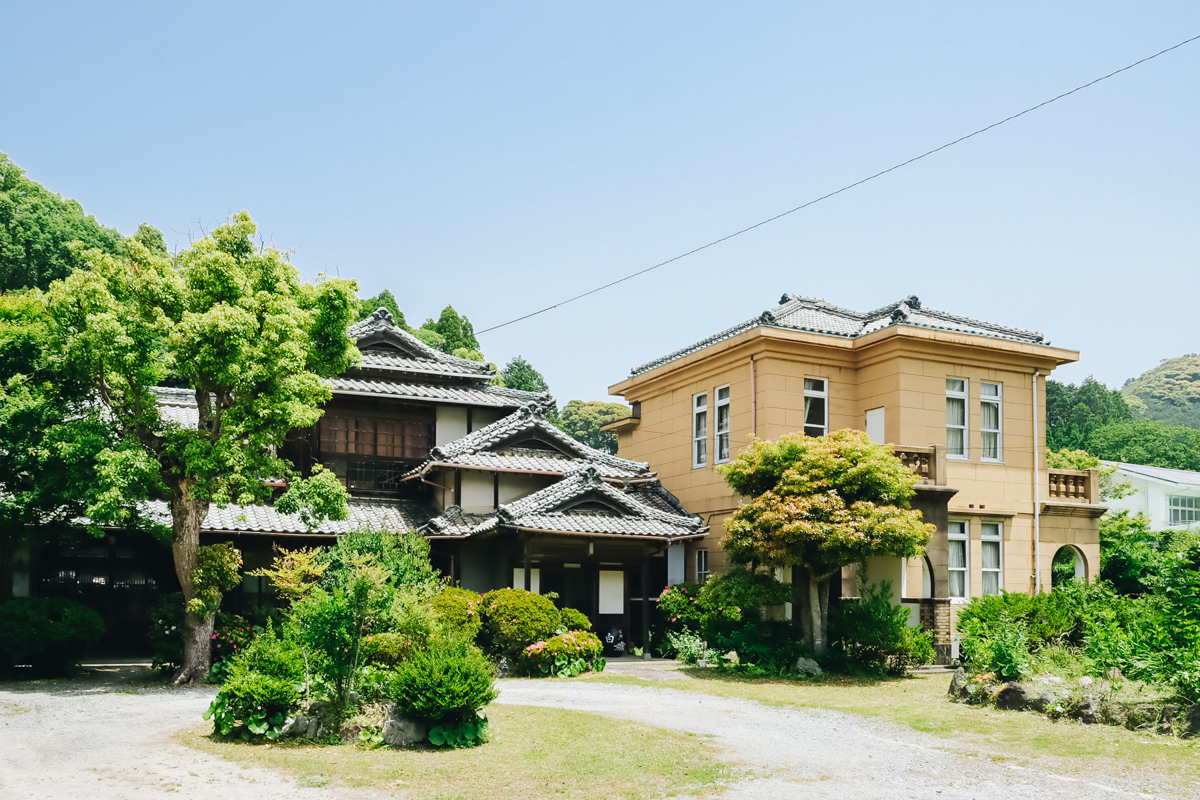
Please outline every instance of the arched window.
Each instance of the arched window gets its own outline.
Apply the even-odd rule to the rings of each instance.
[[[1052,564],[1052,586],[1057,586],[1078,578],[1086,580],[1088,578],[1085,558],[1080,550],[1072,545],[1064,545],[1057,550],[1054,556]]]

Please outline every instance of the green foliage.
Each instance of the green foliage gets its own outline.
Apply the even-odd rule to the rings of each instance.
[[[15,666],[29,665],[36,676],[56,676],[69,674],[75,670],[90,648],[100,640],[104,633],[104,623],[96,612],[73,600],[58,598],[14,598],[0,605],[0,674],[9,673]]]
[[[272,545],[276,554],[271,566],[252,571],[249,575],[268,578],[280,598],[292,602],[305,596],[323,576],[329,565],[322,548],[300,548],[293,550],[282,550],[276,545]]]
[[[195,595],[187,604],[187,611],[201,618],[206,618],[218,610],[224,593],[240,584],[241,552],[228,543],[219,543],[198,548],[195,568],[192,573],[192,582]]]
[[[443,342],[440,348],[443,352],[452,353],[456,350],[462,348],[477,351],[481,349],[470,321],[464,316],[459,315],[452,306],[448,306],[442,311],[438,321],[428,320],[423,324],[422,329],[434,331],[442,337]]]
[[[4,153],[0,153],[0,292],[32,287],[47,288],[52,281],[63,278],[80,263],[70,246],[73,241],[115,256],[121,251],[122,237],[115,229],[103,227],[74,200],[66,200],[25,176],[25,172]]]
[[[489,592],[482,596],[481,610],[483,618],[481,638],[489,652],[494,655],[515,658],[529,645],[555,635],[561,620],[560,613],[551,600],[546,597],[517,589],[501,589]]]
[[[436,725],[429,729],[429,742],[436,746],[453,748],[474,746],[486,742],[488,738],[488,723],[485,716],[479,716],[476,720],[451,724]]]
[[[758,619],[764,607],[783,605],[792,600],[792,586],[776,579],[773,575],[761,572],[752,572],[743,568],[737,568],[712,576],[699,589],[699,606],[710,614],[718,614],[734,619]]]
[[[660,613],[673,629],[678,627],[698,629],[709,612],[700,603],[701,584],[691,582],[684,582],[663,589],[660,593],[658,608]]]
[[[807,651],[806,645],[794,639],[795,629],[789,621],[744,621],[713,614],[704,621],[699,635],[721,656],[710,663],[721,670],[751,677],[780,677],[788,674],[798,658]]]
[[[1159,420],[1169,424],[1200,428],[1200,354],[1191,353],[1178,358],[1167,359],[1137,378],[1127,382],[1121,391],[1135,418]]]
[[[573,608],[568,607],[561,609],[560,626],[565,628],[569,631],[588,631],[592,629],[592,624],[588,617],[582,612]]]
[[[560,677],[573,677],[591,669],[603,650],[603,645],[598,637],[588,631],[569,631],[531,644],[521,652],[519,662],[526,673],[533,675],[548,675]]]
[[[1090,376],[1081,385],[1065,384],[1052,380],[1046,380],[1046,407],[1047,449],[1052,450],[1077,450],[1084,447],[1088,439],[1095,430],[1105,425],[1132,419],[1130,410],[1121,392],[1109,389]]]
[[[688,665],[696,665],[699,660],[715,661],[720,655],[717,651],[707,646],[705,642],[700,635],[685,627],[681,631],[667,630],[666,637],[669,648],[679,660]]]
[[[248,740],[256,736],[264,736],[270,740],[277,739],[288,714],[301,699],[306,675],[303,654],[294,643],[268,634],[259,636],[235,659],[223,686],[203,717],[214,721],[214,735]]]
[[[516,356],[505,365],[501,372],[502,384],[507,388],[531,392],[548,393],[549,389],[547,382],[541,374],[521,356]]]
[[[176,671],[183,663],[184,648],[183,641],[185,626],[185,613],[183,595],[179,592],[163,595],[149,609],[150,622],[149,639],[152,651],[152,668],[167,673]]]
[[[227,614],[218,612],[215,622],[212,644],[213,669],[217,671],[216,675],[222,682],[234,657],[246,650],[259,631],[248,621],[239,615]],[[210,670],[210,682],[214,676]],[[219,668],[224,664],[224,669]]]
[[[392,679],[390,695],[399,711],[406,716],[436,724],[457,724],[476,721],[480,710],[496,698],[492,665],[482,653],[468,641],[455,637],[434,639],[428,649],[417,651],[397,668]]]
[[[976,669],[994,674],[1004,680],[1017,680],[1032,672],[1029,638],[1026,627],[1020,622],[1004,621],[990,629],[987,636],[973,635],[968,628],[962,641],[963,655]]]
[[[932,641],[928,633],[911,629],[908,624],[912,610],[892,603],[894,594],[890,580],[861,586],[858,601],[844,599],[830,610],[830,638],[855,667],[869,672],[902,675],[909,665],[931,662]]]
[[[362,527],[337,537],[336,544],[325,550],[317,560],[326,567],[326,582],[341,583],[364,557],[369,557],[373,563],[388,573],[390,583],[397,588],[403,587],[422,597],[431,597],[440,587],[439,574],[431,567],[429,541],[414,531],[398,532],[367,527]]]
[[[1088,436],[1084,446],[1087,451],[1105,460],[1194,471],[1200,471],[1200,430],[1180,425],[1170,425],[1157,420],[1139,420],[1114,423],[1097,428]]]
[[[388,667],[393,667],[408,658],[416,648],[425,644],[404,633],[391,631],[365,636],[362,643],[363,659],[366,663]]]
[[[375,297],[364,299],[358,301],[358,313],[357,317],[359,321],[367,319],[379,308],[384,308],[390,312],[396,325],[402,329],[408,329],[404,314],[400,309],[396,299],[390,290],[384,289]]]
[[[434,330],[422,327],[410,331],[415,337],[430,347],[440,351],[444,351],[446,344],[445,338]]]
[[[482,625],[481,596],[477,593],[454,587],[445,587],[432,601],[433,607],[442,625],[451,631],[473,641],[478,634]]]
[[[486,363],[486,358],[483,353],[475,349],[461,347],[452,351],[451,355],[455,357],[480,363]]]
[[[630,416],[631,410],[626,404],[597,401],[571,400],[564,406],[555,422],[560,428],[585,445],[615,455],[618,448],[616,434],[599,430],[602,426]]]
[[[1100,577],[1111,585],[1118,593],[1128,595],[1141,595],[1150,590],[1163,565],[1165,553],[1158,548],[1161,538],[1149,531],[1149,519],[1142,512],[1132,516],[1128,509],[1106,514],[1100,521],[1101,559]],[[1074,566],[1072,558],[1071,568],[1073,576]]]

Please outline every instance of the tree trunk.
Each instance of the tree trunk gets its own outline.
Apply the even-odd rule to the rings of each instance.
[[[828,621],[830,597],[830,589],[831,575],[826,575],[818,581],[818,591],[820,611],[820,627],[823,633],[823,638],[827,640],[828,636]]]
[[[822,605],[820,595],[820,582],[810,573],[807,580],[809,597],[809,609],[813,631],[812,642],[812,648],[814,655],[821,656],[826,650],[826,631],[825,620],[822,613]]]
[[[200,528],[208,512],[209,500],[198,500],[189,496],[190,485],[174,490],[171,505],[173,528],[173,541],[172,548],[176,573],[183,591],[185,604],[194,599],[195,593],[192,576],[197,564]],[[176,684],[203,682],[207,678],[211,664],[211,640],[215,616],[210,614],[206,620],[190,612],[185,615],[184,663],[173,679]]]
[[[802,638],[807,648],[811,651],[813,644],[813,638],[812,617],[810,612],[808,584],[810,574],[806,567],[794,566],[792,574],[793,598],[793,624],[800,628]]]

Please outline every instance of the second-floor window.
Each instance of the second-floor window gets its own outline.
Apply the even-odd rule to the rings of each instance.
[[[345,414],[327,414],[320,422],[320,448],[323,455],[342,454],[386,458],[420,459],[427,458],[430,446],[430,427],[427,422],[378,418]]]
[[[946,382],[946,411],[947,453],[948,457],[963,458],[968,458],[967,415],[967,380],[950,378]]]
[[[982,591],[984,595],[999,594],[1003,586],[1002,575],[1003,542],[1002,533],[1002,524],[998,522],[983,522],[981,526],[981,553]]]
[[[1001,384],[984,382],[980,384],[981,407],[981,458],[985,460],[1002,461],[1002,388]]]
[[[948,525],[948,539],[949,555],[948,564],[949,582],[948,593],[951,598],[967,598],[969,589],[968,572],[968,544],[967,523],[962,521],[950,521]]]
[[[696,550],[696,582],[702,584],[706,582],[709,573],[708,560],[708,552],[706,548],[700,548]]]
[[[707,394],[703,393],[694,396],[693,401],[693,468],[707,466]]]
[[[1200,497],[1177,495],[1171,495],[1169,499],[1169,525],[1174,526],[1189,526],[1200,523]]]
[[[824,436],[828,431],[828,384],[825,379],[805,378],[804,383],[804,431],[806,435],[815,437]]]
[[[716,389],[715,395],[716,405],[715,444],[716,457],[715,463],[724,463],[730,460],[730,388],[726,386]]]

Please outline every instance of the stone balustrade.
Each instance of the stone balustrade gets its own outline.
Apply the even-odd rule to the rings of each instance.
[[[920,484],[944,486],[946,482],[945,470],[946,466],[944,446],[931,446],[927,447],[895,445],[894,452],[902,463],[918,475]]]
[[[1050,468],[1049,473],[1049,499],[1058,502],[1065,502],[1095,504],[1099,502],[1096,470],[1068,470]]]

